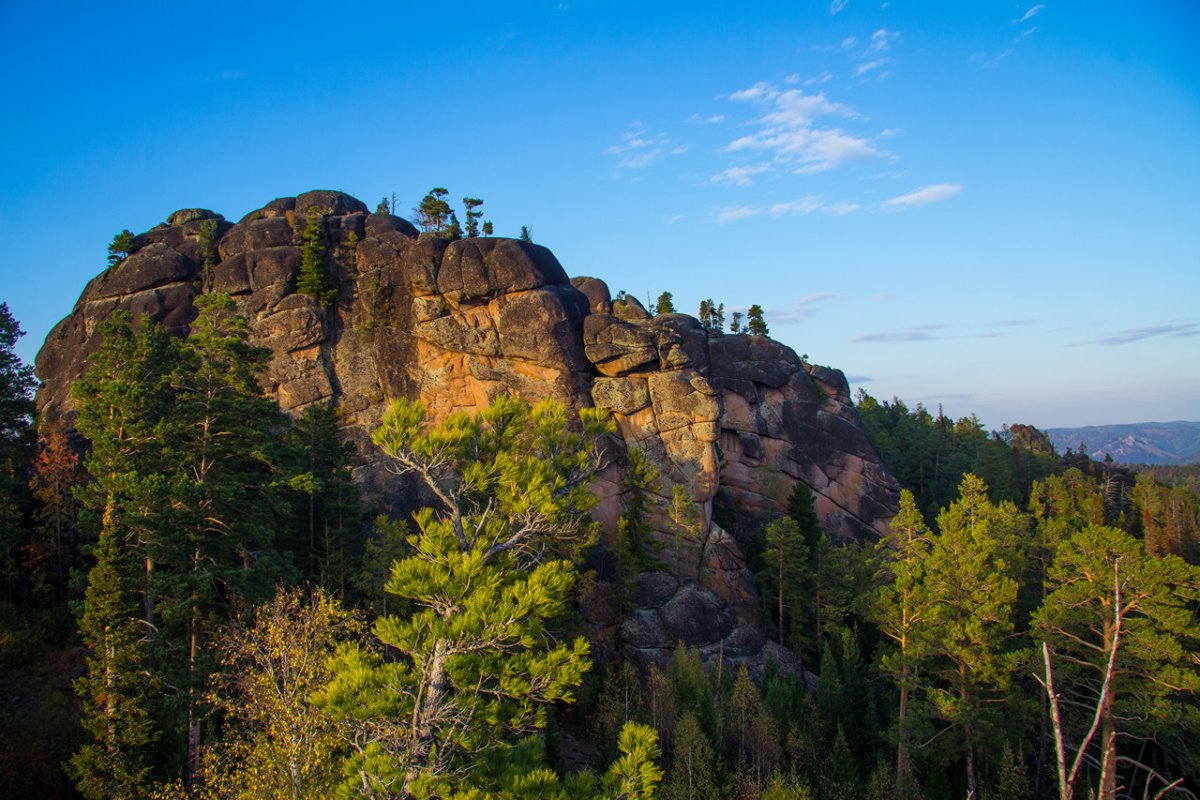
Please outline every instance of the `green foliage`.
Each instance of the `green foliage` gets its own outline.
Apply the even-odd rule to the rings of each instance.
[[[435,187],[424,197],[414,211],[413,221],[424,231],[439,234],[443,233],[448,222],[451,211],[449,204],[444,198],[448,195],[448,190],[443,187]]]
[[[133,643],[124,638],[101,657],[93,643],[88,680],[80,685],[94,732],[107,723],[111,664],[148,663],[150,684],[172,687],[170,692],[142,691],[136,702],[149,702],[161,752],[158,775],[181,774],[190,782],[198,771],[201,724],[207,712],[202,692],[214,664],[208,647],[215,630],[228,616],[228,597],[239,596],[251,601],[268,596],[277,580],[290,574],[287,562],[274,545],[286,516],[284,465],[291,461],[282,434],[288,423],[274,403],[263,395],[255,378],[268,353],[247,343],[248,329],[227,295],[209,294],[196,298],[199,314],[186,341],[171,339],[144,318],[135,334],[126,315],[116,314],[102,326],[103,343],[74,392],[80,406],[77,427],[93,444],[86,463],[93,480],[79,492],[82,501],[99,517],[122,581],[137,583],[112,588],[111,572],[94,568],[90,574],[82,634],[92,642],[100,642],[112,616],[87,610],[113,597],[141,596],[141,608],[134,613],[126,602],[122,612],[138,619],[136,654],[122,652]],[[81,786],[93,779],[89,773],[79,772]]]
[[[532,243],[531,231],[530,227],[526,226],[522,226],[520,230],[519,239],[520,241],[528,243]]]
[[[202,286],[204,291],[210,291],[212,287],[212,281],[213,271],[219,262],[218,243],[218,219],[209,219],[202,222],[199,228],[199,241],[201,254]]]
[[[356,646],[345,651],[328,696],[331,706],[360,721],[357,734],[365,744],[347,765],[348,786],[365,785],[386,793],[441,792],[450,778],[480,770],[487,758],[506,748],[517,735],[545,727],[547,703],[570,702],[589,664],[587,641],[554,642],[547,625],[565,610],[577,576],[571,561],[592,538],[594,526],[587,514],[596,501],[586,485],[599,465],[597,444],[613,428],[601,413],[589,408],[580,413],[581,432],[570,432],[565,409],[549,400],[534,407],[506,395],[473,417],[453,413],[431,428],[425,428],[425,409],[418,403],[395,401],[373,438],[399,471],[414,474],[442,503],[441,511],[426,507],[413,514],[418,531],[408,539],[413,554],[394,563],[386,591],[410,603],[413,614],[378,618],[373,632],[390,654],[388,662]]]
[[[767,611],[766,618],[774,622],[777,640],[782,644],[799,642],[805,632],[801,614],[809,597],[807,590],[811,576],[809,549],[806,544],[804,535],[795,519],[789,516],[772,521],[765,529],[765,546],[761,555],[764,567],[758,574],[758,582]]]
[[[734,334],[739,334],[743,332],[743,322],[744,313],[740,311],[733,311],[730,326],[730,332]]]
[[[13,350],[23,332],[11,314],[6,303],[0,303],[0,581],[3,587],[3,597],[15,600],[19,595],[18,587],[22,583],[20,550],[25,534],[24,527],[30,501],[27,483],[32,460],[35,454],[36,434],[33,423],[34,414],[33,393],[37,385],[31,366],[24,365]]]
[[[715,303],[711,298],[701,301],[698,314],[698,319],[703,329],[711,335],[722,333],[724,328],[724,305]]]
[[[340,644],[357,636],[361,624],[332,597],[319,589],[306,596],[298,590],[280,589],[272,600],[238,618],[215,643],[221,667],[209,702],[222,714],[224,724],[221,744],[206,755],[204,784],[217,799],[330,797],[341,778],[337,757],[349,749],[339,722],[313,701],[331,677],[331,658]]]
[[[622,577],[631,577],[634,573],[659,566],[659,561],[649,552],[650,544],[646,537],[650,530],[650,504],[659,479],[657,470],[641,450],[630,447],[627,452],[627,464],[621,479],[621,493],[623,501],[623,513],[618,522],[619,543],[618,570]]]
[[[484,236],[492,236],[494,231],[494,227],[492,221],[486,219],[483,223],[482,232]]]
[[[1052,648],[1056,684],[1067,708],[1096,709],[1100,723],[1100,738],[1095,743],[1097,760],[1102,760],[1110,739],[1155,737],[1172,757],[1175,769],[1196,775],[1200,757],[1196,744],[1200,723],[1196,701],[1200,688],[1200,667],[1195,654],[1200,651],[1200,625],[1194,616],[1200,596],[1200,569],[1172,555],[1157,558],[1149,554],[1141,543],[1120,529],[1092,524],[1074,533],[1058,547],[1049,575],[1049,594],[1034,618],[1035,635],[1046,640]],[[1068,741],[1079,742],[1091,718],[1082,714],[1067,714],[1064,721]],[[1100,691],[1110,658],[1115,668],[1107,692]],[[1120,588],[1119,616],[1116,587]]]
[[[157,737],[148,703],[160,688],[143,668],[145,651],[137,598],[137,564],[124,547],[116,520],[108,517],[96,549],[96,566],[90,571],[83,615],[80,621],[82,639],[89,650],[87,675],[77,681],[76,688],[83,699],[82,724],[90,739],[68,764],[68,773],[77,781],[80,792],[90,800],[142,797],[147,793],[151,775],[151,747]]]
[[[764,313],[762,308],[759,304],[754,304],[749,307],[746,317],[746,331],[749,335],[758,337],[769,335],[769,329],[764,319]]]
[[[375,210],[374,214],[390,214],[392,209],[386,196],[381,198]]]
[[[116,234],[108,247],[108,265],[110,268],[118,264],[134,252],[135,246],[135,238],[131,231],[124,229],[120,233]]]
[[[674,736],[673,765],[668,775],[663,794],[665,800],[717,800],[720,796],[715,769],[715,754],[709,739],[697,718],[692,712],[687,711],[680,717]]]
[[[477,198],[465,197],[462,202],[465,208],[466,226],[466,236],[471,237],[475,237],[479,236],[479,221],[484,213],[476,209],[483,204],[483,200]]]
[[[672,294],[668,291],[663,291],[658,298],[655,307],[655,314],[662,314],[675,313],[676,309],[673,302]]]
[[[323,217],[318,207],[312,205],[307,211],[306,224],[302,233],[301,262],[296,281],[296,291],[314,298],[320,305],[328,307],[336,301],[337,293],[326,259],[325,237]]]

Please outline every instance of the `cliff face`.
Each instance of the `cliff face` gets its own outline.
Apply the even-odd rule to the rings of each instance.
[[[708,335],[694,318],[680,314],[652,316],[633,298],[612,295],[597,278],[570,279],[549,249],[507,238],[474,238],[452,241],[417,232],[405,219],[370,213],[360,201],[338,192],[319,191],[273,201],[233,225],[209,211],[189,208],[137,238],[134,254],[90,282],[71,314],[50,333],[35,365],[44,384],[36,401],[47,418],[71,415],[69,388],[99,344],[97,324],[119,308],[143,315],[182,335],[193,316],[192,299],[205,287],[232,295],[252,326],[254,340],[274,353],[262,385],[287,412],[332,399],[346,410],[344,434],[359,448],[358,477],[370,502],[398,507],[397,488],[369,441],[391,398],[421,398],[434,416],[486,406],[498,393],[511,392],[535,401],[549,396],[573,409],[593,405],[612,410],[621,436],[612,462],[595,483],[606,535],[615,537],[625,448],[639,448],[661,472],[662,497],[654,519],[667,569],[638,575],[633,612],[619,615],[602,582],[582,603],[597,642],[643,661],[680,641],[729,658],[758,660],[764,652],[754,587],[742,548],[711,519],[714,497],[739,513],[779,513],[796,480],[812,488],[823,527],[835,540],[870,538],[883,531],[896,507],[898,488],[859,426],[842,372],[804,363],[788,348],[767,338]],[[338,295],[330,309],[294,290],[307,214],[314,205],[321,215]],[[684,486],[701,514],[703,532],[683,544],[672,541],[665,510],[672,483]],[[216,219],[218,261],[205,275],[201,225]]]

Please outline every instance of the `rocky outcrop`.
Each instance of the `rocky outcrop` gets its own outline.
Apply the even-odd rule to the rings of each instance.
[[[766,338],[710,333],[687,314],[650,315],[637,301],[593,278],[569,278],[553,254],[542,246],[499,237],[450,240],[418,232],[407,220],[369,212],[360,201],[338,192],[318,191],[273,201],[234,224],[203,208],[177,211],[165,223],[136,237],[133,254],[89,283],[72,312],[50,334],[38,357],[39,407],[48,418],[72,415],[69,388],[98,346],[97,324],[120,308],[184,335],[194,314],[191,300],[205,287],[230,294],[251,324],[254,341],[273,353],[262,384],[287,412],[297,412],[312,403],[334,401],[344,409],[345,433],[358,449],[357,474],[369,500],[394,505],[396,491],[369,439],[392,397],[420,397],[434,417],[481,408],[508,391],[535,401],[551,397],[574,409],[593,405],[611,410],[620,431],[612,462],[594,484],[601,501],[596,513],[609,537],[614,536],[621,507],[623,452],[636,447],[662,475],[652,519],[664,568],[638,576],[631,610],[618,614],[613,593],[602,580],[581,605],[598,644],[648,662],[679,642],[728,658],[761,661],[764,653],[755,588],[742,547],[712,519],[714,499],[744,514],[779,514],[795,481],[813,489],[818,515],[830,536],[844,540],[876,536],[895,510],[898,489],[860,428],[841,372],[808,364],[786,346]],[[330,309],[294,289],[307,216],[320,213],[338,298]],[[698,531],[680,538],[666,515],[672,485],[681,485],[697,509]],[[206,267],[201,227],[216,222],[216,263]]]

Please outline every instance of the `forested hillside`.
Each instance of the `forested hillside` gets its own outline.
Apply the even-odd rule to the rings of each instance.
[[[826,367],[793,368],[775,343],[712,334],[664,345],[666,353],[750,352],[758,362],[721,361],[718,387],[763,399],[755,411],[728,396],[721,452],[738,466],[709,509],[660,453],[644,454],[626,428],[639,412],[498,394],[470,411],[432,409],[419,398],[394,397],[367,433],[390,492],[407,500],[408,511],[380,516],[360,498],[344,408],[316,401],[288,416],[262,389],[271,358],[233,297],[201,285],[185,337],[118,310],[98,325],[96,347],[69,393],[73,417],[35,420],[32,373],[11,353],[20,328],[0,305],[0,563],[4,577],[0,619],[0,779],[11,797],[121,798],[769,798],[773,799],[1186,797],[1200,781],[1200,518],[1194,491],[1075,453],[1059,456],[1043,433],[1019,424],[992,435],[973,417],[956,420],[861,394],[853,411],[841,405]],[[819,429],[766,421],[772,400],[835,429],[856,419],[901,486],[898,510],[879,526],[841,524],[820,509],[849,490],[815,478],[837,473],[802,436]],[[682,428],[699,427],[719,393],[697,376]],[[624,330],[641,338],[652,324],[636,315]],[[324,293],[315,260],[304,285]],[[744,574],[746,595],[718,594]],[[670,311],[653,318],[691,331]],[[614,536],[603,534],[608,502]]]

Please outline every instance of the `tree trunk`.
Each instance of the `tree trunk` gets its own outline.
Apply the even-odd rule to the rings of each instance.
[[[408,769],[405,776],[401,796],[407,798],[412,796],[412,784],[429,766],[429,759],[436,732],[434,721],[440,715],[449,684],[447,670],[449,643],[444,640],[437,640],[430,662],[426,689],[415,712]]]
[[[896,790],[897,796],[903,800],[907,797],[906,778],[908,769],[907,762],[907,713],[909,669],[906,664],[901,672],[899,706],[897,722]]]

